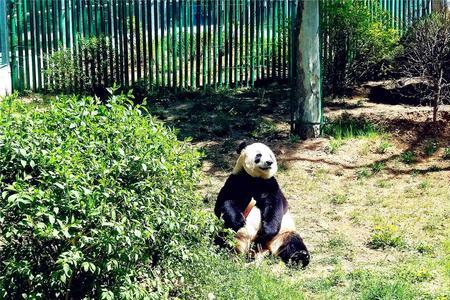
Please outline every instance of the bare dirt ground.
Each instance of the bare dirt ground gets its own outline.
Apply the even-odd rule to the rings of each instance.
[[[324,112],[327,121],[339,119],[344,114],[353,118],[361,118],[377,125],[377,133],[341,139],[326,136],[302,142],[289,134],[289,91],[281,87],[268,89],[215,95],[187,101],[183,99],[157,106],[154,110],[163,120],[179,128],[181,137],[192,136],[192,143],[202,149],[206,155],[203,164],[204,177],[200,187],[207,208],[211,208],[237,157],[234,150],[241,140],[265,142],[274,150],[280,166],[277,178],[288,200],[298,228],[311,252],[313,260],[306,270],[294,271],[288,270],[281,264],[276,264],[275,272],[296,283],[309,299],[324,299],[361,298],[359,283],[363,273],[372,278],[386,278],[400,281],[415,291],[417,298],[446,299],[450,298],[450,160],[446,158],[446,150],[450,145],[450,106],[441,107],[438,124],[431,124],[431,108],[373,103],[363,96],[351,99],[343,99],[326,102]]]

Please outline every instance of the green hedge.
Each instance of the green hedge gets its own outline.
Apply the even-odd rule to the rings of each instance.
[[[200,280],[191,275],[192,265],[197,267],[211,255],[211,236],[216,230],[215,220],[202,210],[200,200],[194,189],[198,178],[199,154],[186,143],[177,141],[175,133],[147,114],[142,107],[132,105],[126,96],[115,96],[105,106],[92,98],[63,96],[41,110],[10,97],[0,101],[0,298],[124,298],[133,299],[145,297],[159,299],[183,294],[188,287],[201,285]]]

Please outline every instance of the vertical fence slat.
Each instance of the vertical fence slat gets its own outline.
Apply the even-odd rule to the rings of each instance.
[[[183,14],[184,10],[183,3],[182,1],[177,1],[178,3],[177,8],[178,12],[177,17],[178,15],[178,20],[177,24],[179,35],[177,36],[181,39],[178,40],[178,72],[179,76],[178,87],[183,90],[184,82],[184,70],[183,65],[184,67],[183,60],[184,57],[183,48],[185,38],[184,33],[185,26],[184,25],[184,18]]]
[[[36,39],[35,29],[36,31],[35,16],[36,6],[36,2],[34,1],[30,1],[29,4],[31,9],[29,18],[30,18],[30,32],[31,54],[31,67],[32,85],[32,89],[34,90],[38,90],[37,85],[37,75],[36,71],[37,67],[36,62],[36,49],[37,47],[35,37]]]
[[[19,77],[18,52],[19,51],[18,46],[19,41],[18,40],[18,3],[16,2],[11,4],[12,5],[10,13],[10,28],[11,36],[10,34],[11,54],[11,62],[12,84],[12,91],[20,90],[19,82],[20,78]]]
[[[23,38],[24,60],[25,77],[24,79],[25,87],[26,91],[31,89],[31,84],[30,80],[31,74],[30,66],[29,39],[29,37],[28,27],[29,23],[28,0],[23,0],[23,28],[22,26],[24,39]]]
[[[155,52],[155,56],[154,60],[155,66],[155,79],[156,87],[159,88],[160,86],[160,70],[159,66],[160,66],[158,59],[160,55],[159,50],[159,24],[158,19],[159,21],[158,13],[158,9],[159,5],[158,4],[158,0],[155,0],[154,5],[154,26],[155,26],[154,30],[154,34],[155,34],[154,38],[155,46],[154,44]]]
[[[24,83],[25,83],[24,60],[24,54],[25,56],[23,37],[22,35],[24,30],[23,29],[24,25],[23,16],[23,1],[21,0],[17,0],[17,24],[18,22],[17,29],[17,37],[18,37],[17,41],[18,41],[17,45],[18,52],[17,50],[18,56],[18,68],[19,72],[18,81],[19,90],[23,92],[25,88]]]
[[[153,65],[153,41],[154,43],[153,37],[152,18],[151,20],[152,10],[152,5],[153,1],[149,0],[151,1],[146,1],[145,6],[146,6],[145,15],[146,22],[147,26],[146,26],[148,41],[147,46],[148,56],[147,54],[148,60],[144,62],[148,69],[148,78],[151,89],[152,87],[153,89],[154,70]],[[143,27],[145,28],[144,24]]]
[[[229,15],[230,10],[231,2],[225,1],[224,4],[224,57],[224,83],[226,87],[228,87],[229,81],[229,60],[228,58],[230,54],[229,51],[229,26],[230,22]]]
[[[171,17],[172,39],[172,80],[173,86],[176,90],[177,86],[177,53],[178,55],[177,47],[177,38],[176,9],[177,2],[178,1],[174,0],[172,1],[171,10]]]
[[[206,89],[207,83],[206,84],[207,76],[207,31],[205,27],[207,18],[206,17],[207,12],[206,8],[206,4],[207,0],[203,0],[201,3],[201,15],[202,33],[202,37],[200,37],[203,46],[202,49],[202,58],[203,56],[202,65],[202,76],[201,85],[202,83],[204,89]]]
[[[39,21],[43,19],[41,15],[42,13],[41,0],[37,0],[35,3],[34,12],[34,22],[36,30],[36,34],[35,41],[37,49],[36,54],[37,52],[37,87],[36,91],[42,91],[43,86],[42,83],[42,65],[43,51],[42,53],[43,42],[42,38],[43,38],[41,22]]]
[[[239,36],[238,17],[239,17],[238,12],[239,7],[238,4],[239,0],[235,0],[234,5],[235,5],[234,10],[234,49],[231,50],[232,51],[234,50],[234,62],[233,66],[234,74],[234,82],[236,88],[238,85],[238,49],[239,51],[238,34]]]

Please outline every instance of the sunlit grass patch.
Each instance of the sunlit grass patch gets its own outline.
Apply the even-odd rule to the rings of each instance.
[[[371,122],[361,118],[356,118],[351,116],[347,114],[343,114],[342,116],[335,120],[329,121],[324,125],[323,130],[324,135],[332,137],[336,139],[347,139],[363,137],[370,138],[379,137],[383,133],[381,129]]]
[[[335,196],[334,194],[330,200],[331,203],[334,204],[339,205],[345,203],[347,200],[347,196],[344,194],[336,194]]]
[[[383,225],[377,225],[373,228],[371,237],[368,243],[369,246],[374,249],[384,249],[389,247],[398,248],[404,248],[406,245],[406,243],[403,236],[396,225],[388,224]]]
[[[414,299],[416,294],[415,290],[409,282],[395,276],[391,277],[387,275],[382,275],[372,271],[360,270],[356,270],[350,274],[350,277],[354,291],[358,294],[358,299],[370,300],[381,299]]]

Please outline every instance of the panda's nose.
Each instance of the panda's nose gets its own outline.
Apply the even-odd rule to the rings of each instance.
[[[267,161],[266,160],[266,165],[271,166],[273,163],[273,161],[269,161],[271,160]]]

